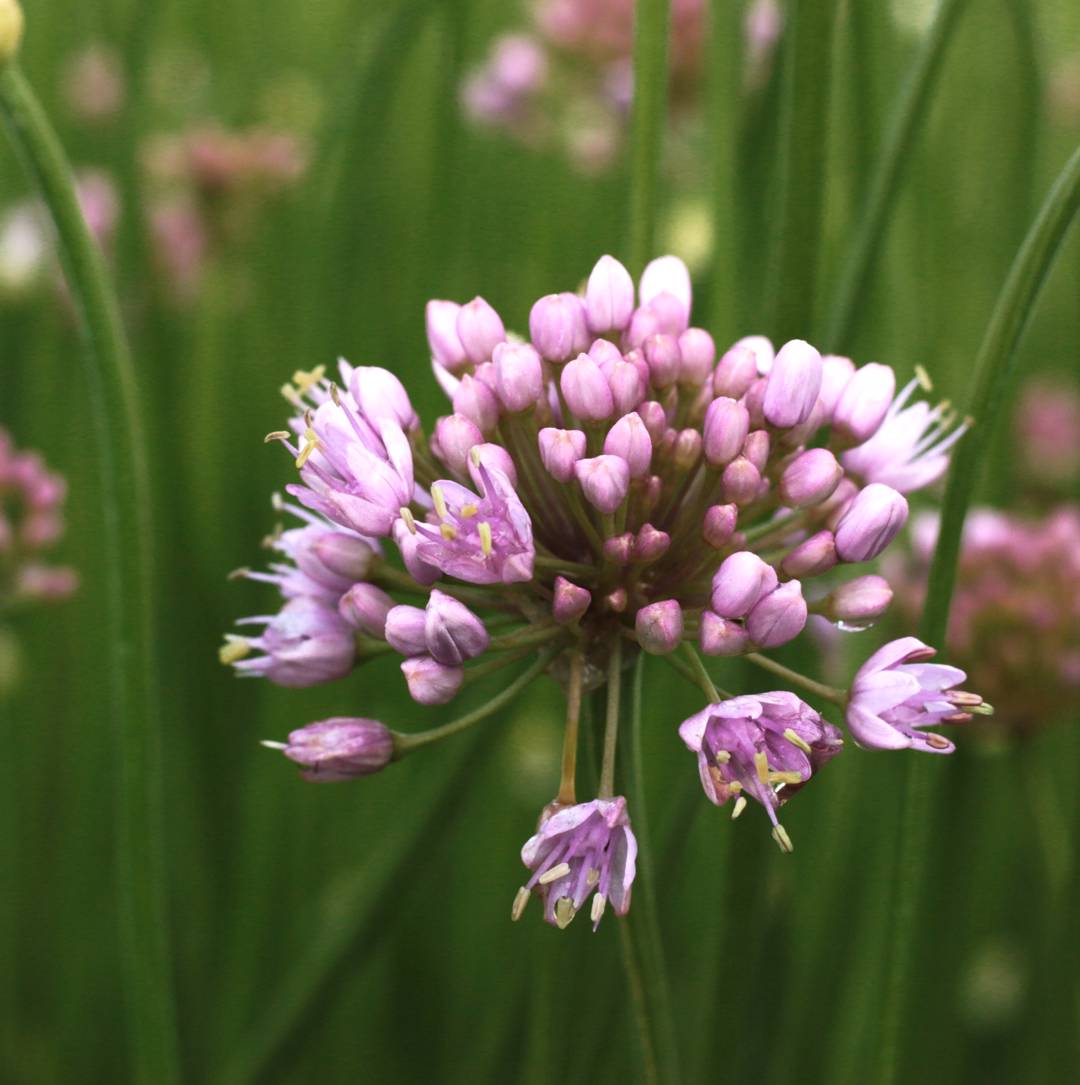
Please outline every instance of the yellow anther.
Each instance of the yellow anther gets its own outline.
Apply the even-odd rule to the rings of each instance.
[[[479,449],[479,445],[472,447],[468,453],[470,461],[471,461],[474,467],[479,467],[481,462],[481,458]]]
[[[280,512],[284,507],[284,500],[280,492],[274,492],[271,496],[271,507],[276,512]]]
[[[591,888],[598,883],[600,876],[600,871],[596,868],[590,868],[587,873],[586,880],[586,885]]]
[[[399,513],[401,518],[405,524],[407,529],[411,534],[415,535],[417,531],[415,519],[409,508],[404,506],[399,509]]]
[[[280,431],[273,431],[267,434],[264,439],[264,443],[270,443],[277,441],[289,440],[292,435],[289,431]]]
[[[769,773],[768,783],[773,784],[781,784],[794,785],[803,782],[801,776],[798,772],[790,771],[774,771]]]
[[[556,923],[559,929],[566,929],[573,919],[576,913],[571,899],[566,897],[562,897],[555,903],[554,912]]]
[[[716,751],[715,760],[718,764],[726,764],[730,762],[731,758],[730,752],[725,750]]]
[[[250,573],[250,569],[247,567],[241,567],[231,571],[227,576],[227,579],[231,581],[244,578]]]
[[[542,885],[547,885],[564,877],[571,872],[571,868],[568,863],[564,862],[551,868],[539,877],[538,882]]]
[[[784,738],[791,743],[807,754],[811,754],[812,750],[809,744],[803,739],[791,728],[787,728],[783,733]]]
[[[737,795],[743,790],[743,786],[741,782],[737,781],[733,781],[728,786],[730,793]]]
[[[290,403],[298,408],[303,409],[304,405],[296,388],[290,383],[284,383],[280,389],[280,394]]]
[[[769,780],[769,771],[767,757],[764,752],[759,752],[754,755],[755,768],[758,778],[764,784],[768,784]]]
[[[782,825],[778,824],[772,828],[772,836],[780,848],[783,853],[790,854],[793,850],[793,845],[789,835]]]
[[[322,382],[325,377],[326,369],[324,365],[319,365],[310,371],[298,370],[292,375],[292,380],[301,395],[305,394],[314,386]]]
[[[447,523],[440,524],[440,532],[443,538],[447,541],[453,541],[457,538],[458,534],[457,530],[451,525]]]
[[[482,551],[485,556],[490,556],[493,551],[492,533],[490,524],[487,522],[480,522],[477,527],[481,545]]]
[[[459,516],[466,519],[471,518],[477,514],[479,510],[477,505],[472,502],[461,507]]]
[[[437,483],[432,485],[430,490],[436,512],[440,520],[444,520],[448,518],[448,511],[443,492],[440,486]]]
[[[314,430],[308,427],[304,434],[305,444],[296,458],[295,463],[298,469],[303,468],[309,458],[320,446],[320,442],[318,437]]]
[[[927,392],[933,391],[933,383],[926,369],[920,365],[915,365],[915,375],[921,387]]]
[[[603,915],[606,907],[606,897],[602,894],[598,893],[594,895],[591,907],[591,919],[594,924],[599,922]]]
[[[330,396],[335,406],[341,406],[340,397],[340,391],[336,383],[331,382],[330,387]]]
[[[747,801],[745,797],[740,794],[736,799],[733,807],[731,816],[732,820],[737,819],[745,809],[747,805]]]
[[[226,634],[225,643],[219,648],[219,658],[222,664],[229,665],[242,659],[250,653],[250,646],[245,638]]]
[[[528,889],[521,887],[515,895],[512,907],[511,917],[513,921],[519,920],[523,913],[531,895]]]

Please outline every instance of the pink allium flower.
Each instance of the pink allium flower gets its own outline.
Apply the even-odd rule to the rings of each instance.
[[[1047,379],[1030,380],[1024,385],[1015,420],[1015,432],[1020,463],[1027,480],[1041,489],[1061,490],[1080,479],[1080,391],[1075,382]]]
[[[70,111],[80,120],[89,124],[101,124],[112,120],[124,106],[125,80],[120,58],[113,48],[98,43],[84,47],[70,58],[65,67],[62,89]]]

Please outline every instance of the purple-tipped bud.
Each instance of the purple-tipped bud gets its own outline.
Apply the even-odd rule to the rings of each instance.
[[[624,330],[629,323],[634,307],[634,284],[629,272],[619,261],[608,255],[603,255],[594,267],[589,277],[586,289],[585,306],[589,330],[598,334]]]
[[[716,549],[721,549],[728,543],[734,533],[737,521],[738,511],[737,506],[731,504],[711,506],[706,512],[703,520],[702,535],[707,544]]]
[[[774,569],[757,555],[749,551],[740,551],[726,558],[712,578],[711,608],[721,617],[732,618],[741,618],[747,615],[764,595],[774,590],[778,584],[778,578]]]
[[[393,599],[386,592],[374,585],[362,582],[353,585],[339,600],[338,611],[342,618],[352,627],[366,635],[383,640],[388,612],[395,606]]]
[[[576,622],[587,612],[592,600],[591,592],[558,575],[554,584],[554,596],[552,612],[555,621],[564,625]]]
[[[437,662],[450,666],[456,666],[479,655],[486,650],[490,643],[490,638],[481,620],[465,605],[443,592],[432,589],[425,613],[425,636],[428,652]]]
[[[672,451],[672,459],[677,468],[685,471],[695,466],[701,460],[703,449],[703,441],[700,431],[689,427],[678,432]]]
[[[604,442],[604,454],[618,456],[627,461],[631,478],[639,478],[647,474],[651,463],[653,449],[651,438],[640,416],[636,413],[630,413],[619,419],[608,432]]]
[[[649,400],[640,404],[637,409],[637,413],[644,423],[655,448],[661,442],[668,427],[666,413],[662,405],[654,400]]]
[[[752,503],[757,497],[761,488],[762,476],[756,467],[744,457],[740,456],[725,467],[722,477],[723,495],[726,501],[741,507]]]
[[[779,495],[782,503],[791,508],[804,508],[816,505],[825,500],[834,492],[844,474],[843,469],[831,452],[823,448],[814,448],[798,454],[784,470],[779,485]]]
[[[457,303],[441,300],[432,300],[427,303],[425,311],[425,319],[428,342],[434,359],[443,367],[452,371],[458,369],[467,364],[468,359],[457,333],[457,321],[461,307]]]
[[[848,443],[855,445],[865,442],[876,433],[882,424],[892,402],[895,390],[895,373],[890,366],[877,363],[870,363],[860,368],[849,380],[840,394],[832,415],[833,425],[838,434]]]
[[[483,443],[483,435],[478,427],[470,420],[463,415],[456,414],[437,419],[433,434],[432,442],[443,462],[455,472],[462,474],[467,472],[469,451],[476,445]]]
[[[467,465],[470,476],[477,489],[482,491],[485,486],[482,470],[489,472],[498,471],[505,475],[513,487],[517,487],[517,469],[512,457],[507,450],[500,445],[489,443],[475,445],[469,454]]]
[[[647,381],[643,379],[637,366],[631,362],[622,360],[621,355],[619,360],[611,363],[602,363],[601,368],[608,381],[612,396],[615,413],[622,415],[632,412],[641,402],[646,393]]]
[[[880,483],[872,483],[859,492],[840,519],[835,530],[836,551],[841,560],[847,562],[869,561],[876,557],[890,544],[905,524],[908,514],[908,503],[902,495],[890,487]]]
[[[774,648],[793,640],[805,627],[808,616],[808,609],[798,580],[792,580],[780,586],[760,600],[751,611],[746,621],[746,630],[752,642],[760,648]]]
[[[506,410],[515,413],[533,408],[541,398],[544,389],[542,360],[534,348],[527,344],[513,344],[503,343],[498,345],[494,352],[495,377],[497,394]]]
[[[821,531],[809,537],[788,553],[781,562],[780,569],[787,578],[805,578],[821,575],[834,567],[838,561],[833,534],[828,531]]]
[[[363,540],[353,535],[342,532],[325,532],[319,534],[314,541],[313,548],[315,555],[324,567],[337,576],[354,581],[361,581],[366,577],[370,569],[375,553],[372,547]]]
[[[707,610],[701,616],[699,631],[699,642],[702,652],[707,655],[728,657],[742,654],[750,650],[750,637],[742,625]]]
[[[713,378],[713,389],[716,395],[739,399],[743,397],[759,375],[755,355],[749,348],[736,345],[729,349],[722,357],[716,367]]]
[[[449,666],[442,664],[428,656],[419,656],[402,661],[401,669],[406,679],[410,695],[417,703],[427,706],[442,705],[452,700],[462,686],[464,679],[464,670],[459,666]]]
[[[854,363],[848,357],[833,355],[822,355],[822,382],[818,397],[824,412],[825,419],[831,419],[842,392],[855,371]]]
[[[671,335],[657,334],[646,339],[641,348],[649,369],[651,383],[655,388],[664,389],[675,383],[678,378],[681,366],[681,356],[677,339]]]
[[[638,610],[635,621],[635,628],[638,641],[643,649],[652,654],[667,654],[675,650],[681,642],[683,633],[683,616],[681,607],[676,600],[665,600],[648,605]]]
[[[634,561],[640,564],[646,564],[657,560],[670,548],[671,538],[667,532],[656,529],[653,525],[646,523],[640,529],[634,542],[633,555]]]
[[[469,360],[476,365],[492,358],[495,347],[506,341],[506,333],[502,320],[490,304],[481,297],[477,297],[462,306],[457,318],[456,327],[458,336]]]
[[[398,652],[408,657],[418,656],[428,652],[425,634],[426,613],[422,608],[406,605],[396,605],[387,613],[384,632],[386,641]]]
[[[338,782],[373,774],[384,768],[392,759],[394,748],[392,733],[380,722],[372,719],[335,717],[308,725],[289,734],[287,743],[282,750],[285,756],[303,768],[303,778],[312,782]],[[280,748],[279,744],[273,743],[272,748]]]
[[[675,256],[670,255],[655,259],[648,264],[642,273],[639,285],[639,298],[641,306],[648,305],[661,294],[669,294],[678,301],[684,314],[684,321],[688,320],[691,309],[692,291],[689,272],[682,260]]]
[[[560,387],[568,408],[581,422],[599,422],[610,418],[614,411],[614,403],[610,387],[599,366],[586,354],[581,354],[564,366],[560,375]]]
[[[629,467],[626,461],[610,454],[579,460],[574,466],[574,473],[588,501],[603,514],[613,514],[622,503],[628,492],[630,478]]]
[[[630,531],[620,535],[614,536],[605,540],[602,549],[605,559],[616,565],[624,566],[630,564],[633,558],[634,548],[634,536]]]
[[[778,428],[789,428],[800,424],[808,419],[816,403],[822,380],[822,361],[818,351],[804,340],[792,340],[782,347],[774,360],[768,376],[763,404],[763,413],[766,421]]]
[[[529,319],[530,339],[541,356],[552,362],[561,363],[586,349],[590,339],[586,322],[585,308],[580,298],[573,293],[565,292],[541,297],[532,307]]]
[[[856,578],[838,587],[817,606],[816,610],[831,620],[858,624],[871,622],[881,617],[892,603],[893,591],[885,579],[875,574]]]
[[[769,457],[771,442],[768,432],[762,429],[751,430],[747,437],[742,449],[742,455],[747,459],[763,474]]]
[[[680,384],[693,387],[700,387],[709,379],[716,357],[716,347],[712,337],[705,329],[691,327],[681,333],[678,339],[681,361],[678,380]]]
[[[546,469],[557,481],[565,483],[570,481],[573,476],[575,465],[584,457],[587,441],[586,436],[582,431],[545,428],[539,432],[538,441],[541,458]]]
[[[500,409],[499,400],[493,391],[482,381],[466,373],[452,395],[452,403],[455,414],[468,418],[484,434],[492,433],[498,423]]]
[[[708,463],[715,467],[726,466],[740,453],[749,431],[749,415],[744,405],[731,398],[722,396],[713,400],[706,411],[703,429],[703,445],[705,457]]]

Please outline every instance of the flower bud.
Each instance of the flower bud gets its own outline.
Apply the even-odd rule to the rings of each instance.
[[[542,357],[552,362],[561,363],[586,349],[589,339],[584,305],[579,297],[573,293],[565,292],[541,297],[532,307],[529,318],[530,338],[533,344]]]
[[[713,377],[713,389],[716,395],[739,399],[744,396],[758,376],[757,363],[753,351],[748,348],[736,345],[729,349],[722,357],[716,367]]]
[[[774,569],[757,555],[749,551],[740,551],[727,557],[714,575],[712,583],[711,607],[720,617],[739,618],[746,616],[763,596],[777,588],[778,578]]]
[[[661,294],[671,295],[679,303],[684,315],[684,321],[688,320],[691,309],[692,295],[690,276],[685,264],[678,257],[669,255],[655,259],[648,264],[642,273],[639,285],[639,299],[642,306],[648,305]]]
[[[745,406],[731,398],[722,396],[713,400],[706,411],[703,428],[703,447],[706,460],[711,466],[718,467],[727,465],[738,455],[748,435],[749,417]]]
[[[831,419],[837,403],[844,388],[856,370],[854,364],[849,358],[836,355],[822,355],[822,382],[818,397],[823,409],[825,419]]]
[[[616,589],[604,597],[605,608],[615,613],[624,613],[628,604],[628,594],[625,587],[620,587]]]
[[[843,469],[831,452],[823,448],[814,448],[796,455],[784,470],[779,483],[779,495],[782,503],[791,508],[804,508],[816,505],[825,500],[834,492],[844,474]]]
[[[619,360],[611,363],[601,363],[601,368],[609,384],[615,413],[621,415],[629,414],[641,403],[647,388],[647,381],[643,379],[637,366],[628,361],[624,361],[620,355]]]
[[[715,549],[720,549],[726,545],[734,533],[737,521],[738,511],[737,507],[732,504],[711,506],[706,512],[703,521],[702,535],[707,544]]]
[[[282,750],[285,756],[305,769],[302,777],[313,782],[337,782],[369,775],[379,771],[391,761],[394,749],[392,733],[379,721],[360,718],[335,717],[308,725],[289,734],[287,743]]]
[[[477,364],[492,359],[495,348],[506,341],[506,333],[502,320],[494,309],[483,298],[477,297],[459,309],[456,324],[456,331],[466,355],[470,361]]]
[[[18,51],[21,43],[24,27],[24,17],[20,4],[15,0],[0,0],[0,67],[4,66],[14,58]]]
[[[568,408],[581,422],[597,422],[610,418],[614,410],[613,398],[610,387],[599,366],[586,354],[581,354],[564,366],[560,375],[560,387]]]
[[[766,421],[778,428],[789,428],[800,424],[808,419],[816,403],[822,380],[822,364],[820,355],[814,347],[802,340],[792,340],[783,346],[774,360],[768,376],[762,408]]]
[[[507,476],[512,486],[517,487],[517,468],[509,452],[500,445],[489,443],[477,444],[472,448],[468,457],[467,465],[470,477],[479,491],[485,485],[480,469],[481,467],[488,471],[496,470]]]
[[[661,478],[656,475],[650,475],[645,480],[641,491],[642,511],[644,515],[648,515],[656,508],[663,490],[663,484]]]
[[[419,656],[404,660],[401,665],[401,669],[406,679],[410,695],[417,703],[427,706],[441,705],[450,701],[459,692],[464,680],[464,670],[459,666],[446,666],[428,656]]]
[[[640,478],[648,472],[652,457],[652,442],[643,422],[637,413],[630,413],[619,419],[608,432],[604,442],[604,454],[618,456],[627,461],[631,478]]]
[[[318,533],[312,547],[315,556],[324,567],[336,576],[355,581],[362,581],[369,572],[375,553],[371,545],[355,535],[343,532],[330,531]]]
[[[808,608],[802,593],[800,580],[790,580],[762,598],[750,612],[746,622],[746,630],[752,642],[760,648],[774,648],[793,640],[805,627],[808,616]]]
[[[687,471],[697,465],[701,458],[703,449],[703,442],[701,434],[697,429],[688,427],[677,433],[672,452],[672,459],[676,467],[683,471]]]
[[[624,355],[614,343],[607,339],[599,338],[592,343],[587,352],[592,359],[596,362],[607,375],[607,366],[624,360]]]
[[[539,355],[530,345],[501,343],[495,349],[493,358],[497,394],[505,409],[514,413],[530,410],[540,401],[544,388],[542,363]]]
[[[682,303],[673,294],[662,292],[649,301],[646,309],[656,317],[657,333],[677,337],[686,330],[689,322],[689,315]]]
[[[744,457],[740,456],[725,467],[722,477],[722,486],[724,499],[741,507],[752,503],[757,497],[761,488],[762,477],[757,468]]]
[[[837,587],[816,607],[817,611],[831,620],[856,624],[871,622],[881,617],[891,604],[893,592],[887,581],[882,576],[868,575],[853,579]]]
[[[661,442],[668,427],[666,413],[662,405],[654,400],[649,400],[640,404],[636,410],[643,422],[655,447]]]
[[[561,576],[557,576],[554,585],[554,596],[552,612],[555,621],[562,625],[570,624],[580,619],[588,609],[592,600],[591,593],[586,589],[574,584]]]
[[[840,519],[835,530],[836,551],[841,560],[847,562],[862,562],[874,559],[890,544],[905,524],[908,514],[908,503],[902,495],[890,487],[880,483],[872,483],[860,491]]]
[[[425,612],[425,635],[427,650],[436,661],[448,666],[456,666],[479,655],[486,650],[490,643],[490,638],[481,620],[464,604],[437,589],[432,589]]]
[[[470,420],[462,415],[456,414],[439,418],[434,428],[432,440],[433,449],[437,448],[439,458],[456,473],[465,474],[468,468],[468,454],[472,447],[483,443],[483,435],[477,426]]]
[[[828,531],[821,531],[811,536],[790,551],[781,561],[780,569],[787,578],[803,578],[821,575],[834,567],[837,563],[837,559],[834,536]]]
[[[605,539],[602,549],[604,558],[613,564],[621,566],[629,565],[632,560],[634,549],[634,535],[630,531],[625,533]]]
[[[387,613],[384,633],[386,641],[399,653],[408,657],[417,656],[427,653],[428,649],[425,634],[426,613],[422,608],[406,605],[396,605]]]
[[[768,379],[764,377],[758,377],[750,386],[742,400],[747,409],[750,419],[751,428],[755,431],[764,428],[767,424],[763,408]]]
[[[775,358],[776,352],[771,340],[761,335],[752,335],[743,337],[736,342],[733,346],[747,349],[752,353],[758,375],[765,376],[770,372]]]
[[[677,339],[670,335],[658,334],[649,337],[644,341],[641,348],[649,369],[651,384],[658,389],[664,389],[675,383],[679,375],[681,364],[681,357]]]
[[[891,366],[875,363],[869,363],[858,370],[845,385],[839,397],[832,415],[833,426],[838,435],[848,444],[855,445],[865,442],[877,432],[884,420],[892,402],[895,390],[895,374]]]
[[[653,525],[646,523],[641,527],[634,542],[633,559],[636,563],[645,564],[658,560],[669,549],[671,542],[670,536],[667,532],[656,529]]]
[[[455,414],[468,418],[484,434],[490,434],[498,424],[500,407],[498,397],[485,383],[471,375],[465,374],[452,395],[452,403]]]
[[[455,302],[439,300],[432,300],[427,303],[425,311],[425,320],[428,341],[434,360],[447,369],[453,371],[467,364],[468,359],[457,333],[457,319],[461,307]]]
[[[681,607],[676,600],[665,600],[648,605],[639,609],[635,619],[635,629],[638,641],[643,649],[652,654],[667,654],[675,650],[681,642],[683,633],[683,616]]]
[[[619,261],[608,255],[603,255],[593,268],[586,287],[585,304],[588,326],[591,331],[598,334],[624,330],[629,323],[634,307],[634,284],[629,272]]]
[[[707,655],[728,657],[742,654],[750,649],[750,638],[744,628],[738,623],[719,616],[711,611],[707,610],[702,613],[699,628],[699,642],[702,652]]]
[[[380,421],[389,420],[407,430],[415,428],[419,421],[404,387],[395,375],[382,367],[355,367],[349,382],[351,392],[365,417],[377,428]]]
[[[712,336],[704,329],[692,327],[682,332],[677,339],[681,358],[678,380],[680,384],[692,387],[699,387],[709,380],[716,357],[716,348]]]
[[[380,639],[385,639],[385,627],[388,614],[395,604],[393,600],[385,591],[370,583],[362,582],[353,585],[338,601],[338,611],[342,618],[353,628],[369,636]]]
[[[763,475],[769,458],[771,442],[768,432],[762,429],[755,429],[748,433],[742,449],[742,455],[757,468]]]
[[[539,430],[538,441],[541,459],[546,469],[557,481],[567,483],[573,477],[575,465],[584,457],[587,443],[586,435],[581,431],[550,428]]]
[[[633,313],[628,327],[623,336],[623,345],[629,350],[637,349],[652,335],[660,334],[662,330],[661,321],[657,313],[647,306],[640,306]]]
[[[603,514],[613,514],[622,503],[628,492],[630,476],[628,464],[623,458],[611,455],[603,455],[578,461],[574,466],[574,472],[587,500]]]

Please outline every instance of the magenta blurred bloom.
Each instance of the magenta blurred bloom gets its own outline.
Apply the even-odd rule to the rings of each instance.
[[[803,340],[793,340],[783,345],[777,354],[769,370],[763,405],[764,418],[772,425],[779,428],[798,426],[809,418],[815,406],[822,383],[822,360],[818,351]]]
[[[840,518],[835,530],[835,544],[838,557],[844,562],[865,562],[877,557],[894,539],[906,522],[908,514],[908,503],[902,495],[890,487],[879,483],[872,483],[859,492]]]
[[[951,753],[956,748],[951,741],[934,732],[926,732],[924,728],[944,723],[961,723],[971,721],[970,709],[980,707],[983,702],[979,695],[952,689],[966,679],[965,672],[955,667],[927,662],[937,653],[915,637],[905,637],[891,642],[873,654],[855,674],[846,711],[847,724],[855,741],[863,747],[874,749],[912,748],[933,753]]]
[[[610,514],[615,512],[627,496],[630,479],[630,469],[626,460],[614,455],[603,455],[580,460],[574,466],[574,473],[588,502],[601,513]]]
[[[453,699],[459,691],[464,681],[464,671],[461,666],[445,665],[429,656],[418,656],[403,660],[401,669],[405,677],[410,696],[419,704],[427,706],[443,705]]]
[[[386,726],[373,719],[335,717],[307,725],[290,733],[286,744],[266,742],[265,746],[281,749],[285,756],[303,768],[303,778],[312,782],[339,782],[374,774],[387,766],[393,757],[394,747],[392,734]]]
[[[753,643],[760,648],[773,648],[788,643],[801,633],[807,622],[808,608],[803,597],[800,580],[790,580],[776,588],[757,602],[747,617],[746,630]]]
[[[636,631],[638,642],[644,650],[652,654],[666,654],[674,651],[681,643],[684,627],[682,609],[677,600],[665,600],[645,606],[638,610],[636,617]]]
[[[616,915],[625,915],[630,906],[631,890],[636,871],[637,843],[631,828],[624,797],[603,798],[559,809],[543,820],[537,831],[522,847],[522,861],[532,874],[514,900],[513,919],[520,918],[532,892],[544,900],[544,920],[564,930],[592,895],[590,916],[595,931],[609,901]]]
[[[589,330],[595,334],[602,334],[622,331],[627,327],[634,308],[634,284],[629,272],[619,261],[606,254],[597,263],[590,274],[586,289],[585,306]]]

